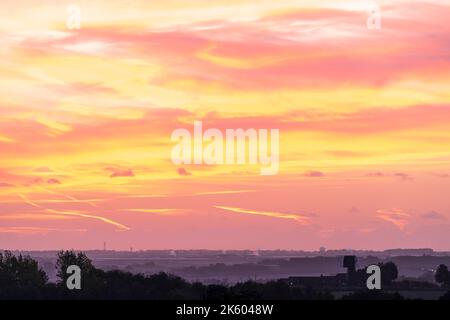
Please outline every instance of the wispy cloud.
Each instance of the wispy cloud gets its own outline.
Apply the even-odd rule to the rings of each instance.
[[[305,172],[303,176],[308,177],[315,177],[313,178],[319,177],[323,177],[326,175],[322,172],[318,171],[308,171],[306,172]]]
[[[394,176],[398,178],[402,181],[411,181],[415,179],[410,175],[406,173],[395,173]]]
[[[160,208],[134,208],[130,209],[121,209],[121,211],[131,212],[140,213],[153,213],[163,215],[168,215],[176,213],[180,211],[180,209]]]
[[[240,208],[235,207],[219,206],[213,206],[216,208],[236,213],[239,213],[252,215],[263,216],[282,219],[290,219],[302,224],[309,224],[309,217],[302,215],[296,214],[284,213],[269,211],[263,211],[251,210]]]
[[[434,211],[430,211],[430,212],[425,213],[420,216],[425,219],[436,220],[445,220],[447,219],[446,216],[438,212]]]
[[[392,173],[388,173],[377,171],[379,172],[372,172],[367,174],[367,177],[381,178],[385,178],[390,177],[398,179],[403,182],[413,181],[414,179],[415,178],[411,175],[407,173],[401,172]]]
[[[61,215],[75,216],[79,217],[92,219],[99,220],[106,223],[117,227],[119,231],[127,231],[131,230],[130,228],[120,223],[102,216],[94,215],[91,214],[73,210],[63,210],[45,209],[46,212]]]
[[[6,136],[0,135],[0,143],[14,143],[15,141],[14,139]]]
[[[128,169],[110,168],[106,168],[104,169],[112,172],[110,175],[111,178],[122,177],[134,177],[135,175],[133,171],[134,170]]]
[[[181,167],[182,168],[178,168],[177,171],[177,173],[182,176],[187,176],[192,175],[191,172],[187,171],[186,169]]]
[[[53,185],[57,184],[61,184],[60,180],[59,180],[55,178],[51,178],[47,180],[47,183]]]
[[[9,183],[1,182],[0,183],[0,188],[5,188],[14,187],[14,185]]]
[[[88,230],[84,229],[58,229],[54,228],[36,227],[0,227],[0,233],[8,233],[26,235],[47,234],[50,232],[85,232]]]
[[[18,195],[25,203],[37,208],[43,208],[43,207],[30,200],[29,198],[22,194],[18,194]]]
[[[409,214],[405,212],[401,209],[395,208],[391,209],[379,209],[376,213],[378,218],[391,223],[401,230],[404,230],[407,225],[408,224],[411,217],[410,214]]]
[[[116,226],[120,231],[126,231],[130,230],[130,228],[120,223],[102,216],[95,215],[87,213],[81,211],[69,210],[57,210],[46,208],[38,204],[31,200],[23,194],[19,194],[23,201],[28,204],[34,207],[42,209],[48,213],[60,215],[75,216],[79,217],[92,219],[99,220],[108,224]]]
[[[229,194],[235,194],[246,193],[255,192],[258,190],[222,190],[224,191],[219,191],[201,192],[195,194],[198,195],[212,195]]]
[[[62,220],[71,219],[71,217],[66,216],[62,216],[51,214],[29,213],[24,214],[20,213],[16,213],[14,214],[0,215],[0,220],[25,220],[29,221],[36,220]]]
[[[40,186],[35,186],[35,187],[48,193],[51,194],[58,196],[64,197],[68,201],[57,199],[38,199],[41,201],[34,201],[34,203],[44,202],[51,203],[65,203],[63,202],[84,203],[89,205],[92,207],[97,207],[99,206],[95,203],[98,202],[105,200],[103,199],[80,199],[76,197],[51,190],[44,188]]]

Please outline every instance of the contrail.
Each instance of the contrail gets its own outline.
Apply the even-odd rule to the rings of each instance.
[[[87,200],[82,200],[72,196],[61,193],[58,193],[54,191],[50,190],[47,189],[40,186],[37,186],[35,187],[43,190],[51,194],[59,195],[65,197],[65,198],[77,203],[86,203],[93,207],[98,208],[98,205],[97,205],[91,201]]]
[[[275,212],[262,211],[250,210],[240,208],[223,206],[213,206],[216,208],[232,212],[239,213],[264,216],[276,218],[287,219],[291,219],[296,221],[302,224],[309,224],[309,218],[305,216],[295,214],[291,214]]]
[[[37,208],[43,208],[43,207],[35,203],[22,194],[18,194],[19,197],[26,203]]]
[[[127,231],[131,230],[130,228],[113,220],[100,216],[92,215],[83,213],[76,211],[65,211],[49,209],[45,209],[45,211],[50,213],[62,215],[68,215],[81,217],[94,219],[102,221],[108,224],[114,225],[123,231]]]
[[[26,203],[32,206],[40,209],[44,209],[45,211],[53,214],[64,215],[69,215],[87,218],[99,220],[108,224],[114,225],[123,231],[126,231],[131,230],[130,228],[113,220],[100,216],[93,215],[82,213],[75,211],[64,211],[49,209],[39,205],[34,202],[26,197],[26,196],[22,194],[18,194],[21,199]]]

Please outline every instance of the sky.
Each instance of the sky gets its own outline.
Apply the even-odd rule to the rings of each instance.
[[[62,249],[101,249],[106,241],[108,249],[292,249],[315,250],[322,246],[331,249],[431,248],[450,251],[450,22],[449,1],[328,1],[172,0],[162,1],[88,0],[84,1],[2,0],[0,14],[0,248],[31,250]],[[180,127],[192,131],[194,121],[202,121],[204,128],[227,129],[279,129],[279,173],[268,176],[260,175],[260,165],[239,165],[173,164],[171,132]],[[380,28],[368,28],[367,21],[374,7],[380,8]],[[71,3],[81,10],[80,29],[71,24]]]

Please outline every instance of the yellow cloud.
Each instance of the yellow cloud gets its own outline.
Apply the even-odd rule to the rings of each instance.
[[[200,51],[196,54],[196,57],[214,64],[224,67],[232,68],[237,69],[255,69],[277,64],[282,62],[287,59],[284,57],[253,57],[248,59],[227,57],[214,54],[213,51],[218,47],[215,45],[211,45],[206,48]]]
[[[71,126],[59,122],[48,118],[40,114],[36,118],[36,122],[37,122],[49,128],[51,133],[60,133],[69,132],[72,130]]]
[[[6,136],[0,135],[0,142],[9,143],[14,143],[15,141],[15,140]]]

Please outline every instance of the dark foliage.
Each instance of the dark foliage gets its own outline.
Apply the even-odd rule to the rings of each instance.
[[[436,271],[435,275],[435,279],[436,281],[444,286],[450,286],[450,271],[449,271],[447,266],[442,264],[441,264]]]
[[[446,301],[450,300],[450,291],[446,292],[445,294],[438,299],[440,300],[444,300]]]
[[[20,255],[17,257],[13,255],[8,250],[3,253],[0,253],[0,299],[12,299],[21,298],[25,299],[38,298],[45,298],[50,291],[51,287],[47,285],[48,278],[44,271],[40,269],[37,262],[29,257]]]
[[[243,300],[266,299],[281,300],[304,299],[332,299],[332,294],[319,292],[309,288],[303,290],[289,286],[286,282],[279,280],[263,284],[250,281],[233,286],[215,285],[206,285],[199,283],[190,283],[179,277],[162,273],[146,276],[139,274],[133,274],[117,270],[105,271],[95,268],[89,258],[82,252],[77,253],[73,251],[60,251],[58,255],[56,266],[58,280],[56,284],[49,283],[45,272],[40,269],[36,261],[29,257],[15,256],[8,252],[0,255],[0,299],[94,299],[124,300],[129,299],[138,300],[142,299],[159,300],[182,300],[186,299],[201,300]],[[67,290],[66,282],[70,275],[66,271],[70,265],[75,265],[81,268],[81,290]]]
[[[47,276],[35,260],[28,256],[15,256],[9,252],[0,253],[0,299],[93,299],[124,300],[129,299],[138,300],[142,299],[157,300],[275,300],[328,300],[333,299],[332,294],[324,289],[318,289],[311,286],[295,286],[284,280],[278,280],[261,283],[250,281],[239,283],[233,286],[215,285],[205,285],[198,282],[190,283],[179,277],[163,273],[150,275],[134,274],[118,270],[106,271],[95,268],[90,259],[83,252],[65,251],[59,252],[56,266],[58,282],[49,284]],[[342,299],[375,300],[393,300],[404,299],[397,293],[392,294],[376,290],[372,291],[364,290],[347,295]],[[77,265],[82,270],[81,290],[68,290],[66,283],[69,276],[66,271],[70,265]],[[394,263],[389,262],[380,265],[382,272],[382,283],[392,285],[398,274],[398,270]],[[446,266],[440,265],[436,274],[436,281],[447,285],[450,280],[449,272]],[[361,282],[366,275],[364,268],[356,272],[356,276],[361,275]],[[440,299],[450,299],[450,292],[445,295]]]
[[[404,298],[398,293],[387,293],[380,290],[362,290],[342,297],[343,300],[404,300]]]

